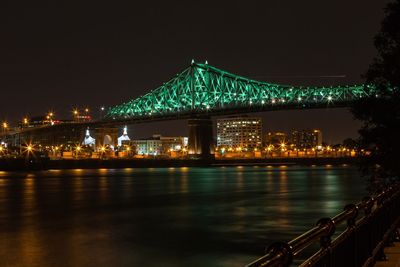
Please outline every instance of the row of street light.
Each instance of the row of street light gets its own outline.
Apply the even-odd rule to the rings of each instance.
[[[87,108],[85,108],[81,110],[77,108],[72,109],[73,120],[76,121],[84,121],[91,120],[90,111],[90,109],[86,107]],[[45,124],[55,125],[55,112],[53,111],[48,111],[44,117],[44,120]],[[31,123],[30,119],[26,116],[21,119],[20,127],[27,127],[31,125]],[[1,124],[2,132],[6,132],[10,130],[11,127],[7,121],[3,121]],[[100,118],[103,118],[104,114],[105,108],[103,105],[99,110],[99,114]]]

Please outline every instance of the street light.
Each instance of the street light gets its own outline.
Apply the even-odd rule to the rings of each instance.
[[[78,109],[75,108],[72,112],[74,117],[74,120],[79,121],[79,113]]]

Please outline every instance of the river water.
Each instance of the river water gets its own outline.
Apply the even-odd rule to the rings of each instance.
[[[257,167],[173,168],[74,170],[54,170],[35,172],[0,172],[0,266],[27,266],[31,267],[56,266],[166,266],[242,266],[262,255],[266,245],[275,240],[287,241],[315,225],[318,218],[334,215],[343,209],[345,204],[356,202],[366,195],[365,182],[354,166],[313,166],[309,167],[291,166]]]

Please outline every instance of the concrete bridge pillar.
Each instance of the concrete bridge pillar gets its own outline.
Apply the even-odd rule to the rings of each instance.
[[[209,118],[200,118],[198,119],[189,119],[188,122],[189,131],[188,150],[189,155],[193,158],[204,159],[210,159],[214,158],[213,132],[212,120]]]

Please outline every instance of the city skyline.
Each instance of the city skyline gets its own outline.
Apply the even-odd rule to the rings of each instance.
[[[288,4],[276,2],[266,3],[250,3],[245,5],[235,2],[213,4],[212,10],[199,6],[189,9],[173,3],[155,7],[142,3],[136,6],[134,14],[123,10],[123,6],[109,6],[100,2],[94,7],[85,3],[78,11],[62,4],[18,7],[11,4],[5,8],[3,31],[4,41],[1,45],[1,56],[4,60],[0,68],[2,94],[3,102],[0,108],[0,120],[16,121],[28,114],[32,116],[53,110],[61,117],[66,117],[74,106],[88,106],[93,109],[118,104],[124,99],[134,98],[159,85],[188,64],[192,58],[199,61],[207,60],[214,65],[251,78],[266,81],[307,85],[326,85],[362,83],[360,76],[366,69],[375,52],[372,40],[379,27],[379,22],[383,16],[384,3],[371,3],[338,1],[328,6],[316,2]],[[320,128],[327,133],[332,133],[331,139],[338,141],[346,137],[356,137],[359,123],[353,121],[349,112],[342,110],[315,110],[304,112],[267,112],[262,114],[266,125],[271,125],[272,129],[291,128],[291,123],[302,122],[302,128]],[[229,11],[245,9],[240,18],[229,15]],[[211,18],[205,22],[189,19],[205,15]],[[181,129],[186,122],[169,122],[175,125],[172,129]],[[109,20],[98,23],[101,15],[109,15]],[[163,128],[162,124],[139,127],[142,128]],[[257,42],[250,41],[247,36],[257,36]],[[157,22],[167,18],[169,23],[161,25]],[[314,126],[309,124],[308,116],[313,117]],[[143,130],[143,136],[155,132]],[[46,24],[48,18],[55,23]],[[358,8],[361,3],[363,7],[362,13]],[[314,24],[315,19],[319,21],[320,25]],[[167,16],[171,12],[176,16]],[[358,16],[358,20],[354,21],[354,16]],[[210,42],[210,36],[216,37]],[[142,19],[147,23],[139,23]]]

